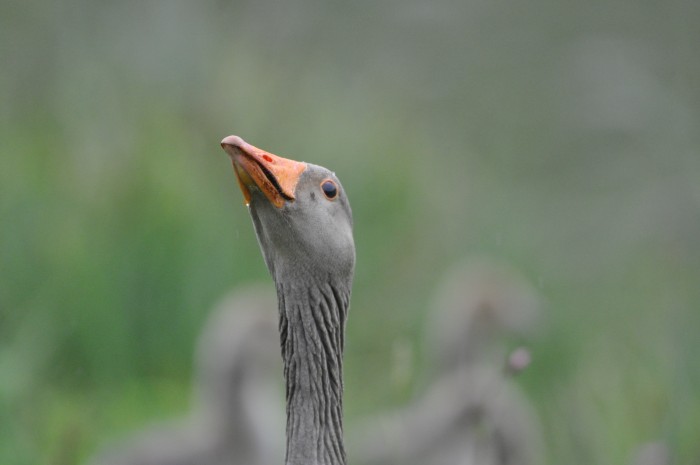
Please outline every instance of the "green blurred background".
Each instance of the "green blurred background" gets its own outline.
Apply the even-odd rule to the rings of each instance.
[[[193,345],[210,308],[228,289],[249,281],[270,282],[228,160],[218,142],[233,133],[273,153],[331,167],[341,179],[353,203],[358,264],[347,338],[346,421],[407,402],[422,383],[423,335],[434,289],[453,263],[481,255],[505,260],[524,273],[547,302],[541,335],[530,344],[534,362],[516,381],[534,404],[543,425],[549,464],[627,463],[639,443],[664,440],[678,463],[700,463],[700,54],[700,3],[696,1],[424,1],[286,2],[38,0],[0,4],[0,464],[79,464],[106,441],[158,419],[175,417],[188,410]],[[397,344],[409,348],[414,369],[400,381],[390,375]]]

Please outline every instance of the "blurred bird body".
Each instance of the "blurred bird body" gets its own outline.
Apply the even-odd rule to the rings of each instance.
[[[255,286],[233,292],[219,304],[207,322],[199,340],[196,362],[195,399],[192,413],[185,419],[154,426],[133,434],[131,438],[106,448],[90,461],[90,465],[267,465],[282,459],[283,423],[279,386],[275,380],[279,362],[276,348],[277,332],[274,314],[274,295],[261,287]]]
[[[519,275],[503,265],[488,261],[471,261],[451,269],[437,293],[426,338],[431,349],[429,366],[434,367],[426,391],[404,408],[368,419],[353,432],[352,445],[358,456],[358,463],[365,465],[458,465],[538,465],[542,459],[542,442],[536,415],[526,399],[508,380],[503,338],[512,334],[527,335],[535,329],[540,304],[535,292]],[[522,360],[526,351],[521,348],[516,361],[522,369],[528,364]]]

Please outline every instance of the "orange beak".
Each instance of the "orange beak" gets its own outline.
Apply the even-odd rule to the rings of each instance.
[[[221,146],[231,158],[237,179],[244,196],[246,205],[249,205],[251,197],[250,188],[254,186],[258,188],[273,205],[280,209],[287,201],[293,201],[295,197],[295,189],[301,175],[307,167],[305,163],[283,158],[267,152],[249,144],[239,137],[231,135],[221,140]]]

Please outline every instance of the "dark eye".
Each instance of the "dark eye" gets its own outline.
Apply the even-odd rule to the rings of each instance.
[[[327,179],[321,183],[321,188],[325,195],[329,200],[333,200],[337,197],[338,191],[337,187],[334,181]]]

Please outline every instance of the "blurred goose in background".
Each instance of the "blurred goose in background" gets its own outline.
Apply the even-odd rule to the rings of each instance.
[[[517,271],[507,264],[490,259],[481,258],[457,264],[445,276],[436,293],[429,318],[426,344],[430,358],[430,365],[439,373],[447,373],[464,366],[487,362],[500,364],[505,357],[505,339],[520,339],[532,337],[538,328],[540,311],[542,304],[537,292]]]
[[[507,377],[525,367],[529,361],[529,354],[525,348],[517,349],[509,359],[506,355],[504,337],[509,336],[527,336],[536,329],[540,302],[535,290],[510,268],[492,261],[469,262],[451,270],[437,293],[426,337],[430,355],[429,365],[433,370],[428,379],[434,380],[421,397],[403,409],[368,420],[351,437],[356,462],[365,465],[411,464],[452,465],[532,465],[542,463],[542,441],[537,419],[528,402]]]
[[[193,412],[183,421],[164,424],[136,433],[130,439],[107,448],[88,463],[92,465],[264,465],[282,462],[284,439],[284,420],[281,387],[276,379],[280,369],[274,293],[265,288],[253,286],[232,293],[219,304],[208,320],[198,342],[196,361],[195,399]]]

